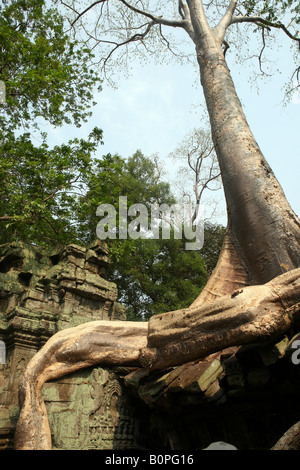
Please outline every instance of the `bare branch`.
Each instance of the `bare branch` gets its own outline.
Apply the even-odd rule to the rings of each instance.
[[[294,92],[296,90],[300,89],[300,65],[293,73],[291,79],[292,81],[295,75],[296,76],[296,80],[297,84],[290,89],[287,93],[289,94]]]
[[[214,176],[213,171],[214,170],[213,165],[210,168],[209,176],[207,178],[205,182],[202,186],[200,190],[200,192],[198,192],[198,188],[199,180],[197,186],[195,189],[196,195],[196,205],[192,218],[192,222],[193,224],[198,215],[200,204],[204,191],[207,189],[211,191],[219,190],[220,188],[221,187],[213,188],[209,188],[208,185],[211,182],[217,179],[221,176],[221,172],[216,173]],[[199,171],[200,173],[200,169],[199,167]],[[203,158],[200,159],[203,160]]]
[[[71,10],[77,14],[78,16],[79,14],[79,12],[72,6],[66,3],[62,0],[61,0],[61,4],[65,6],[67,8]]]
[[[248,23],[252,23],[257,25],[260,26],[266,26],[271,28],[282,29],[289,38],[298,42],[299,46],[299,51],[300,49],[300,38],[299,38],[295,36],[280,22],[272,23],[274,22],[269,21],[257,16],[244,16],[240,15],[238,16],[232,17],[230,24],[244,23],[244,22]]]
[[[152,22],[148,23],[147,27],[144,33],[137,33],[129,38],[125,41],[121,43],[114,43],[115,47],[111,50],[106,58],[105,57],[104,63],[104,67],[112,55],[118,48],[135,41],[142,41],[146,36],[149,32],[151,28],[155,23],[154,21],[150,21]]]
[[[178,4],[179,12],[179,13],[183,19],[184,24],[183,26],[186,31],[189,35],[191,39],[195,42],[195,34],[194,29],[192,23],[190,12],[188,5],[182,0],[179,0],[179,6]]]
[[[164,35],[162,31],[162,26],[160,23],[159,28],[160,35],[162,39],[162,40],[166,45],[168,50],[175,56],[178,57],[178,53],[177,55],[176,53],[172,48],[169,41],[167,39]]]
[[[267,75],[262,69],[262,57],[264,50],[266,46],[265,41],[265,27],[262,27],[262,41],[263,45],[258,58],[259,62],[259,66],[260,70],[263,75]]]
[[[130,4],[125,0],[120,0],[124,5],[133,11],[150,19],[155,23],[164,25],[168,26],[185,28],[184,27],[184,21],[182,20],[176,21],[178,20],[170,20],[166,19],[161,16],[158,17],[148,12],[139,9]]]
[[[230,47],[227,41],[224,39],[223,42],[223,52],[225,58],[225,56],[227,51]]]
[[[206,15],[203,7],[203,3],[202,0],[187,0],[187,2],[189,9],[191,17],[191,24],[192,24],[195,35],[201,37],[201,36],[204,32],[208,32],[210,34],[211,29],[208,23]]]
[[[225,36],[226,31],[229,26],[230,26],[235,9],[237,4],[237,0],[231,0],[227,10],[225,14],[213,31],[221,43],[223,43]]]
[[[178,5],[178,10],[179,14],[182,18],[184,21],[186,17],[185,11],[185,7],[184,9],[185,6],[182,1],[183,0],[179,0]]]

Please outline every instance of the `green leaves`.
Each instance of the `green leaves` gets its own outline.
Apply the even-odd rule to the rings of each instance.
[[[295,16],[294,20],[298,24],[300,20],[299,16],[300,10],[300,6],[298,0],[288,0],[284,1],[274,0],[273,1],[267,0],[256,1],[252,0],[246,0],[241,2],[246,11],[246,15],[251,16],[260,16],[266,20],[274,23],[282,20],[283,16],[286,14],[290,14]]]
[[[170,239],[126,239],[106,240],[109,246],[112,265],[109,275],[109,279],[118,285],[119,299],[127,308],[127,318],[131,320],[144,320],[156,313],[188,306],[199,294],[206,282],[207,275],[201,252],[185,250],[185,240],[175,240],[171,230]],[[176,202],[169,185],[161,179],[159,164],[143,155],[141,151],[137,151],[134,155],[126,160],[117,155],[109,154],[94,162],[94,169],[89,182],[89,189],[81,201],[78,214],[80,221],[80,232],[83,239],[88,242],[95,238],[97,224],[100,220],[95,216],[98,205],[106,203],[112,204],[116,210],[118,227],[119,204],[119,196],[127,196],[127,208],[136,203],[140,203],[147,207],[150,215],[150,205],[156,202],[159,206],[164,203],[170,206]]]
[[[17,137],[12,133],[0,133],[0,217],[6,224],[5,230],[0,231],[0,243],[4,243],[14,240],[22,240],[48,246],[62,245],[78,240],[77,223],[74,217],[76,213],[79,199],[84,194],[92,169],[92,156],[101,140],[101,133],[100,129],[95,129],[87,141],[75,139],[66,144],[49,149],[45,139],[38,148],[32,144],[29,133]]]
[[[77,228],[78,223],[74,215],[77,210],[78,200],[84,194],[92,166],[92,156],[102,139],[102,131],[95,128],[87,140],[74,139],[60,146],[49,149],[46,133],[37,132],[40,122],[47,121],[55,127],[69,122],[78,126],[90,116],[94,88],[100,85],[100,80],[89,66],[93,56],[88,48],[70,40],[64,30],[64,20],[56,9],[48,6],[54,3],[43,0],[8,0],[0,5],[0,78],[6,85],[6,101],[0,105],[0,220],[1,224],[0,242],[20,240],[47,245],[65,244],[78,239]],[[31,137],[31,129],[35,129],[35,141]]]
[[[114,278],[117,283],[121,301],[127,306],[127,318],[131,320],[148,320],[153,314],[188,307],[199,294],[207,281],[207,275],[200,252],[184,250],[185,240],[175,240],[172,236],[169,240],[135,240],[134,250],[130,250],[131,241],[127,240],[125,245],[127,249],[118,264],[114,265]]]
[[[37,118],[41,117],[54,125],[60,125],[73,122],[77,126],[89,117],[92,103],[93,90],[100,85],[100,81],[96,74],[90,69],[89,65],[93,57],[89,49],[78,45],[74,40],[72,43],[64,31],[63,19],[55,9],[47,8],[45,0],[11,0],[0,6],[0,79],[6,84],[6,103],[1,106],[2,116],[1,115],[2,126],[12,129],[20,126],[27,127]]]
[[[118,210],[119,196],[127,196],[128,206],[138,202],[149,208],[152,203],[172,205],[175,201],[169,185],[161,179],[158,162],[147,158],[139,151],[126,160],[117,155],[106,155],[100,159],[94,158],[97,148],[102,142],[102,131],[96,127],[86,140],[75,138],[64,144],[50,148],[46,134],[40,132],[40,141],[37,146],[30,133],[32,127],[37,128],[42,119],[55,126],[73,122],[77,127],[88,118],[93,101],[93,91],[101,83],[91,66],[93,55],[89,49],[73,41],[65,34],[63,17],[44,0],[9,0],[0,6],[0,78],[6,85],[6,102],[0,105],[0,221],[1,225],[0,244],[18,240],[25,240],[30,243],[53,247],[70,243],[86,244],[96,238],[97,217],[96,210],[99,204],[110,203]],[[146,319],[155,313],[188,306],[200,292],[206,281],[207,276],[201,253],[185,250],[185,240],[176,240],[172,237],[168,240],[108,240],[113,267],[108,276],[119,285],[120,299],[128,308],[128,319]]]

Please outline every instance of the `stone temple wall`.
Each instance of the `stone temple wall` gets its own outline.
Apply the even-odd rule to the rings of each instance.
[[[69,245],[64,249],[52,252],[22,243],[14,243],[1,247],[0,256],[0,337],[1,343],[0,386],[0,448],[12,448],[14,430],[19,413],[18,400],[18,384],[25,367],[33,356],[53,334],[62,329],[75,326],[84,322],[95,320],[125,320],[125,310],[117,301],[117,288],[115,284],[105,280],[106,270],[109,264],[107,246],[99,241],[86,248],[75,245]],[[59,394],[68,389],[70,402],[73,391],[66,386],[57,386],[57,390],[47,384],[45,387],[46,393]],[[74,390],[79,379],[74,378]],[[62,409],[67,401],[62,398]]]

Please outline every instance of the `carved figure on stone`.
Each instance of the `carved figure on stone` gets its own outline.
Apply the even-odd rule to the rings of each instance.
[[[1,402],[0,415],[0,449],[3,435],[3,448],[11,448],[13,444],[16,411],[18,407],[18,385],[26,367],[32,357],[54,333],[62,329],[92,320],[111,320],[124,318],[124,308],[116,302],[117,294],[116,285],[102,278],[109,263],[107,248],[104,243],[98,241],[87,247],[72,245],[56,251],[35,247],[22,242],[8,244],[0,248],[0,339],[5,347],[5,362],[3,351],[1,357],[5,364],[0,364],[0,379],[3,384],[0,389]]]

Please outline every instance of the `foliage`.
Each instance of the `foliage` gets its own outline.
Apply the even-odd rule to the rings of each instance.
[[[201,253],[205,268],[209,276],[211,275],[218,261],[224,238],[226,230],[226,228],[219,224],[213,224],[209,222],[206,222],[204,228],[204,244]]]
[[[171,232],[170,239],[164,240],[144,239],[106,240],[109,246],[112,263],[109,279],[117,283],[119,292],[119,299],[127,308],[129,320],[143,320],[158,312],[186,307],[197,297],[206,283],[207,276],[200,251],[185,251],[185,239],[180,240],[174,239]],[[80,207],[85,207],[81,228],[84,236],[88,235],[87,242],[95,236],[98,220],[95,216],[97,206],[104,203],[112,204],[119,214],[119,196],[127,196],[127,203],[128,207],[135,203],[144,204],[149,210],[151,204],[156,203],[160,205],[164,203],[170,206],[176,202],[171,192],[169,184],[161,180],[159,164],[144,156],[141,151],[137,151],[134,155],[126,160],[117,155],[107,155],[96,162],[96,166],[89,184],[89,190],[86,196],[82,199]]]
[[[78,218],[81,222],[81,239],[87,242],[94,238],[96,233],[96,226],[99,221],[96,217],[96,209],[100,204],[107,203],[114,206],[118,215],[119,209],[119,196],[126,196],[128,207],[136,203],[144,204],[148,209],[152,203],[156,202],[161,205],[164,202],[171,205],[176,201],[171,193],[169,184],[161,180],[159,176],[159,170],[157,164],[150,159],[146,157],[138,150],[135,154],[126,161],[118,155],[113,155],[109,154],[102,157],[102,159],[95,159],[93,169],[91,173],[86,194],[80,199],[80,209],[78,213]],[[119,243],[115,243],[115,249],[118,244]]]
[[[241,2],[246,11],[246,15],[255,15],[255,14],[263,16],[267,20],[274,22],[280,21],[281,17],[286,13],[291,13],[295,18],[295,22],[299,24],[300,22],[300,17],[298,16],[300,12],[300,3],[296,0],[288,0],[282,1],[276,0],[271,2],[270,0],[263,0],[259,1],[253,0],[248,0]]]
[[[17,126],[30,126],[38,118],[42,118],[54,125],[73,122],[78,126],[82,120],[86,119],[90,114],[88,110],[92,103],[92,92],[99,79],[89,64],[92,58],[90,50],[70,40],[64,29],[63,18],[54,7],[48,9],[46,0],[9,0],[0,6],[0,78],[6,85],[6,102],[0,106],[1,114],[1,127],[15,130]]]
[[[38,148],[33,145],[28,133],[17,137],[10,131],[2,135],[0,150],[0,220],[2,224],[2,229],[0,233],[0,244],[15,240],[24,240],[46,246],[61,245],[74,241],[77,237],[77,225],[74,219],[79,197],[83,194],[90,174],[93,154],[102,137],[102,131],[95,129],[87,141],[75,139],[66,144],[49,149],[44,136],[44,140]]]
[[[76,231],[73,216],[78,196],[87,180],[93,153],[101,140],[101,131],[95,128],[87,141],[76,139],[51,149],[47,142],[47,135],[38,131],[38,125],[46,121],[56,126],[71,122],[77,126],[90,115],[89,109],[92,104],[92,93],[95,86],[100,83],[98,76],[88,66],[93,54],[85,47],[80,46],[64,32],[64,21],[55,8],[49,8],[46,0],[9,0],[0,4],[0,79],[5,86],[6,92],[5,101],[0,103],[1,120],[0,143],[0,218],[1,226],[0,243],[21,239],[34,243],[45,244],[62,244],[74,238]]]
[[[172,205],[175,201],[168,184],[160,179],[158,165],[146,157],[139,151],[126,160],[117,155],[107,155],[98,160],[93,155],[102,137],[101,131],[95,130],[88,141],[74,139],[68,144],[49,149],[45,141],[37,148],[33,146],[28,136],[23,135],[17,138],[11,133],[2,143],[1,149],[0,182],[0,209],[5,227],[0,236],[0,244],[15,240],[22,240],[50,247],[72,243],[86,244],[96,238],[96,226],[99,220],[96,216],[96,208],[103,203],[111,203],[118,211],[119,195],[127,195],[129,206],[139,201],[147,206],[153,203]],[[199,294],[206,282],[207,275],[201,251],[185,251],[185,240],[176,240],[171,236],[169,240],[148,240],[142,239],[106,240],[109,246],[112,265],[108,278],[117,283],[119,291],[119,300],[125,304],[128,310],[128,319],[144,320],[156,313],[188,306]],[[217,242],[213,253],[213,244],[210,239],[208,252],[206,242],[203,249],[206,254],[205,263],[210,266],[214,263],[217,256]]]

